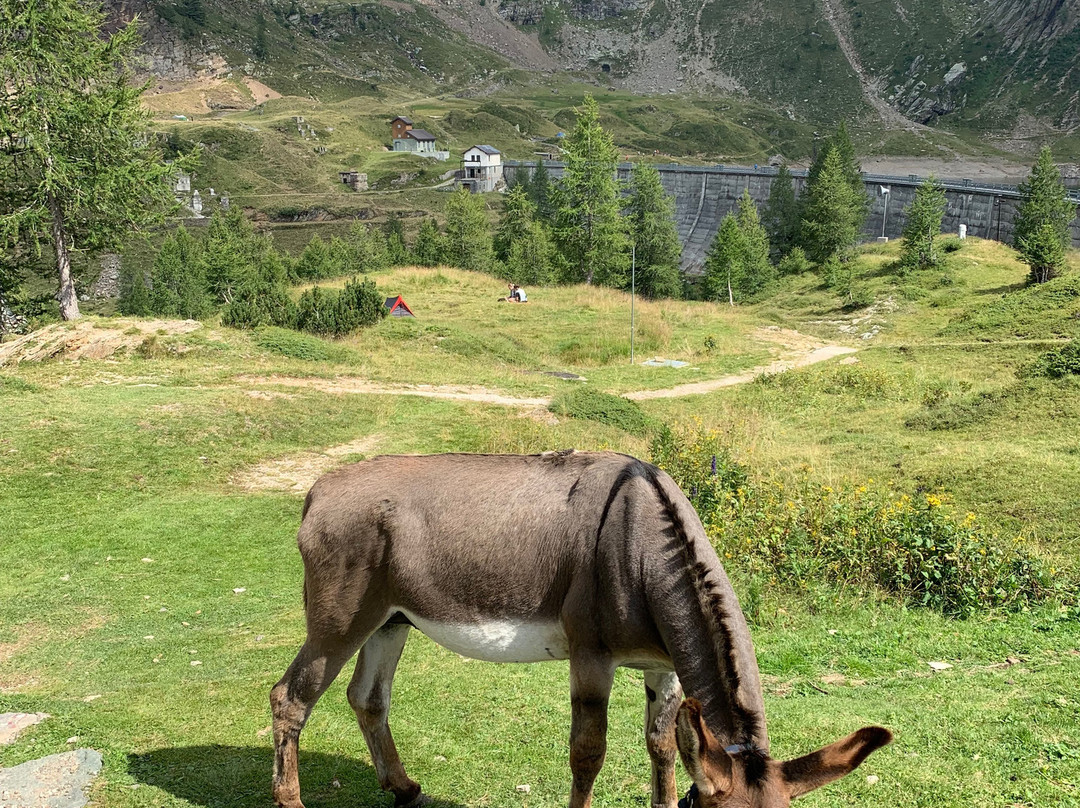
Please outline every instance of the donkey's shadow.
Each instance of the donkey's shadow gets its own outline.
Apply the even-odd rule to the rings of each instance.
[[[266,808],[271,805],[270,787],[273,753],[270,748],[205,745],[199,746],[163,748],[128,756],[128,771],[140,783],[162,789],[194,805],[209,808]],[[299,756],[302,797],[307,808],[338,808],[364,806],[391,808],[394,796],[379,789],[374,769],[363,761],[350,757],[301,750]],[[463,808],[459,804],[434,796],[430,808]]]

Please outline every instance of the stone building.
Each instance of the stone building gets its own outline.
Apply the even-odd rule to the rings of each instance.
[[[458,179],[459,185],[467,187],[473,192],[491,192],[503,187],[503,169],[501,151],[487,144],[474,146],[464,152],[462,158],[462,168],[458,173]]]

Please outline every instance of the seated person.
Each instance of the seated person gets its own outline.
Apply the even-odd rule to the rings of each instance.
[[[514,294],[515,298],[518,303],[527,303],[527,296],[525,290],[519,286],[515,286]]]

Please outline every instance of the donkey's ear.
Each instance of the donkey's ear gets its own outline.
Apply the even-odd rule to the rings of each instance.
[[[731,784],[731,759],[707,726],[702,714],[702,705],[695,698],[685,699],[679,709],[676,722],[676,742],[683,764],[700,793],[704,796],[728,790]]]
[[[791,798],[798,797],[827,783],[845,776],[859,766],[867,756],[877,749],[891,742],[893,736],[889,730],[881,727],[865,727],[844,739],[805,756],[784,762],[781,767],[782,775]]]

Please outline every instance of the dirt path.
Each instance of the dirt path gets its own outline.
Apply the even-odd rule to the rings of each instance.
[[[771,363],[752,368],[742,373],[729,375],[715,379],[689,383],[663,389],[638,391],[622,394],[625,398],[636,401],[678,397],[703,394],[727,387],[750,382],[760,375],[779,373],[829,360],[836,357],[857,352],[855,348],[827,343],[792,330],[775,328],[761,328],[754,333],[754,338],[779,345],[783,348],[780,356]]]
[[[637,400],[672,398],[701,394],[751,381],[759,375],[779,373],[795,368],[803,367],[855,352],[855,348],[831,344],[792,330],[775,327],[764,327],[756,330],[753,335],[758,340],[775,344],[781,348],[778,358],[769,364],[755,367],[742,373],[660,389],[636,391],[623,394],[626,399]],[[336,394],[409,395],[448,400],[477,402],[529,409],[546,408],[551,401],[549,397],[514,397],[491,389],[478,386],[434,385],[388,385],[354,377],[340,377],[335,379],[301,378],[281,376],[241,376],[236,379],[239,384],[309,388]]]
[[[258,377],[242,376],[236,380],[244,384],[313,388],[325,392],[339,394],[408,395],[439,399],[468,401],[526,408],[545,406],[550,402],[550,398],[526,398],[510,396],[490,389],[477,386],[433,385],[387,385],[353,377],[341,377],[332,380],[313,378],[299,378],[279,376]]]

